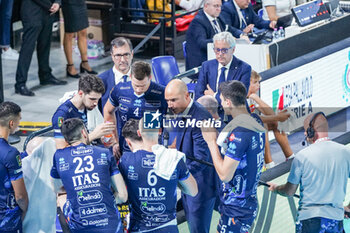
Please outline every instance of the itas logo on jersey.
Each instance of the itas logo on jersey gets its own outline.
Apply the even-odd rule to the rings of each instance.
[[[159,129],[161,126],[162,114],[161,114],[158,109],[156,112],[144,112],[144,120],[143,127],[146,129]]]

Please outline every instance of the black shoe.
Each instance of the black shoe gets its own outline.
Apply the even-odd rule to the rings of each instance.
[[[18,94],[25,96],[33,96],[35,95],[34,92],[30,91],[25,85],[21,86],[19,88],[15,87],[15,93]]]
[[[66,71],[66,76],[69,77],[75,78],[78,79],[80,78],[80,75],[78,73],[74,75],[70,73],[69,74],[68,67],[75,65],[73,64],[67,64]]]
[[[89,61],[82,61],[82,62],[80,65],[80,73],[88,72],[86,73],[96,75],[98,74],[96,71],[92,70],[90,71],[86,69],[82,66],[82,63],[87,63]]]
[[[21,139],[20,138],[18,135],[12,134],[13,135],[9,135],[8,140],[9,144],[14,144],[19,143]]]
[[[41,86],[42,85],[46,85],[50,84],[55,85],[63,85],[67,84],[67,81],[60,80],[56,78],[51,74],[49,77],[42,81],[40,81]]]

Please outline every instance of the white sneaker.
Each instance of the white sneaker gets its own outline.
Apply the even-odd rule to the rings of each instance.
[[[266,169],[270,169],[276,166],[277,165],[273,162],[275,161],[273,161],[267,164],[265,164]]]
[[[139,19],[137,20],[132,20],[131,23],[136,24],[146,24],[143,20]]]
[[[11,60],[18,60],[19,56],[19,53],[15,50],[14,50],[10,47],[9,46],[8,50],[5,51],[4,49],[2,52],[2,56],[1,54],[2,59]]]

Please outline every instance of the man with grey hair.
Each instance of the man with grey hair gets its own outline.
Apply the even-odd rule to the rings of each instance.
[[[230,32],[222,32],[215,35],[213,39],[214,43],[214,52],[216,56],[216,59],[210,60],[202,63],[202,68],[199,74],[198,82],[196,86],[195,93],[195,99],[197,99],[204,95],[210,95],[216,98],[220,106],[221,103],[219,87],[220,83],[227,81],[236,80],[240,81],[244,84],[248,91],[249,90],[251,71],[251,66],[244,62],[234,56],[235,47],[236,43],[234,38]],[[224,111],[219,107],[219,114],[222,119],[224,119]]]
[[[130,75],[131,69],[130,69],[133,57],[133,47],[131,42],[129,39],[122,37],[118,37],[111,41],[111,47],[110,51],[112,59],[115,65],[110,69],[99,75],[103,82],[105,86],[105,92],[102,96],[99,102],[99,109],[103,115],[103,108],[107,101],[108,100],[111,89],[120,82],[125,82],[130,81]]]
[[[200,10],[196,16],[192,21],[186,34],[186,49],[187,53],[186,60],[186,69],[188,70],[200,66],[203,62],[207,60],[207,44],[213,42],[213,36],[216,34],[225,30],[225,25],[223,21],[219,17],[221,10],[222,0],[204,0],[204,5],[203,10]],[[183,0],[180,2],[188,2]]]
[[[217,101],[213,96],[209,95],[204,95],[198,99],[197,98],[197,102],[203,106],[203,107],[207,109],[210,114],[211,114],[214,119],[218,119],[221,117],[218,114],[218,108],[219,106]]]

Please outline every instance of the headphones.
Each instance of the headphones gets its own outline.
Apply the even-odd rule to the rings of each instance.
[[[315,134],[315,131],[313,127],[314,122],[317,116],[322,115],[326,118],[325,114],[322,112],[319,112],[315,113],[313,117],[311,119],[309,123],[309,126],[306,131],[307,135],[305,136],[310,139],[314,138]]]

